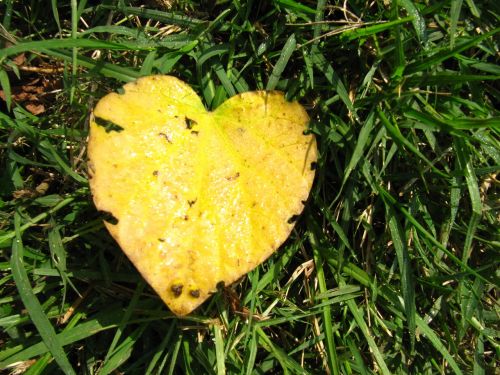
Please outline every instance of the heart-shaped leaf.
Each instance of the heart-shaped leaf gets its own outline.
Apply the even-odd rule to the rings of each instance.
[[[296,102],[287,102],[281,92],[249,92],[232,97],[211,113],[206,111],[198,95],[185,83],[171,76],[149,76],[125,85],[122,93],[110,93],[100,100],[94,110],[88,147],[90,183],[96,207],[113,218],[106,221],[107,228],[136,267],[174,313],[178,315],[188,314],[212,294],[220,282],[230,284],[254,268],[270,256],[288,236],[307,199],[313,180],[317,151],[314,136],[304,134],[309,120],[304,108]]]

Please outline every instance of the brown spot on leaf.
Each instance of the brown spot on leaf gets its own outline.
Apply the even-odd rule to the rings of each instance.
[[[197,124],[197,122],[196,121],[191,119],[187,117],[185,119],[186,124],[186,128],[188,129],[192,129],[193,126]]]
[[[240,175],[239,171],[238,173],[237,171],[234,175],[226,177],[226,180],[231,181],[236,180]]]
[[[192,290],[188,293],[194,298],[199,298],[200,296],[200,290],[198,289],[194,290]]]
[[[180,296],[182,293],[183,285],[181,284],[173,284],[170,288],[175,297],[180,297]]]
[[[172,143],[172,139],[170,135],[166,133],[161,132],[159,133],[158,134],[158,135],[164,137],[167,141],[168,143]]]

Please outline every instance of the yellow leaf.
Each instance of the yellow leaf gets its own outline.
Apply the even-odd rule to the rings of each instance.
[[[102,98],[94,109],[88,146],[90,183],[96,207],[116,218],[105,223],[106,227],[138,270],[175,314],[187,315],[215,292],[219,282],[229,285],[268,258],[285,240],[293,227],[293,219],[300,214],[313,182],[317,150],[314,136],[304,134],[309,121],[307,114],[298,102],[287,102],[281,92],[248,92],[232,97],[213,112],[206,111],[198,95],[185,83],[171,76],[149,76],[125,85],[121,94],[111,93]]]

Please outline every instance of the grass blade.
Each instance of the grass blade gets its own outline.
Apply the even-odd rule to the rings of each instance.
[[[365,148],[368,143],[372,131],[374,126],[374,111],[372,111],[367,117],[359,133],[359,135],[355,143],[355,146],[346,168],[344,175],[342,179],[342,184],[339,193],[339,196],[351,173],[357,165],[360,160],[365,154]]]
[[[216,369],[218,375],[222,375],[226,374],[225,360],[224,345],[221,328],[219,325],[215,324],[213,326],[215,346],[216,352]]]
[[[288,9],[292,11],[296,11],[305,13],[310,14],[316,14],[316,11],[313,9],[296,1],[292,0],[275,0],[274,2],[280,6],[286,9]]]
[[[221,82],[227,94],[231,97],[235,95],[236,95],[236,91],[234,88],[233,84],[227,74],[224,68],[220,62],[217,62],[213,64],[213,69]]]
[[[8,232],[0,236],[0,248],[8,241],[12,239],[18,235],[18,233],[21,234],[27,229],[35,225],[48,217],[52,214],[58,211],[69,204],[74,201],[75,197],[69,197],[58,203],[53,207],[47,211],[42,213],[31,219],[31,220],[24,224],[14,231]]]
[[[4,12],[2,25],[6,30],[10,30],[12,16],[13,6],[14,0],[6,0],[5,3],[5,8]]]
[[[450,19],[450,27],[449,31],[450,45],[450,49],[453,49],[455,45],[455,41],[457,26],[460,14],[463,1],[461,0],[452,0],[451,2]]]
[[[93,74],[116,79],[122,82],[130,82],[140,77],[140,72],[132,69],[101,61],[96,61],[81,55],[78,57],[79,65],[90,69]],[[48,50],[42,49],[41,52],[54,57],[60,58],[61,60],[71,62],[72,58],[71,54],[63,50]]]
[[[464,51],[477,45],[483,41],[500,32],[500,28],[498,28],[476,37],[469,40],[466,40],[451,50],[444,50],[426,58],[419,62],[415,62],[408,65],[405,70],[405,74],[411,74],[428,69]]]
[[[311,48],[311,57],[314,64],[325,76],[328,81],[332,86],[333,89],[337,92],[349,111],[355,114],[356,112],[353,104],[343,83],[331,65],[317,47],[314,44]]]
[[[70,97],[69,99],[70,103],[73,103],[76,86],[76,78],[78,70],[78,50],[75,46],[72,49],[72,63],[71,78]],[[78,31],[77,33],[79,15],[78,14],[78,7],[77,0],[71,0],[70,5],[71,3],[71,39],[75,41],[78,39]]]
[[[485,365],[483,360],[482,359],[484,356],[484,338],[481,334],[477,336],[477,338],[475,351],[474,360],[473,375],[484,375],[485,373]]]
[[[283,370],[283,373],[288,374],[291,369],[293,373],[302,374],[308,374],[308,372],[295,361],[291,358],[279,347],[273,343],[273,342],[263,330],[263,329],[257,326],[256,331],[260,342],[268,352],[272,354],[280,364]]]
[[[465,141],[461,138],[455,138],[455,150],[457,154],[459,167],[464,173],[471,203],[472,213],[470,218],[463,249],[462,262],[467,263],[471,254],[472,249],[471,247],[474,236],[482,214],[482,206],[478,183],[471,160],[471,156]]]
[[[16,55],[24,52],[33,51],[43,52],[45,50],[69,48],[83,48],[98,49],[121,50],[142,50],[145,48],[139,48],[135,46],[103,41],[87,39],[71,39],[58,39],[26,42],[17,44],[0,50],[0,61],[9,56]]]
[[[412,21],[414,19],[411,17],[406,17],[395,20],[386,22],[378,22],[377,24],[370,26],[352,29],[348,29],[341,34],[341,38],[346,41],[353,41],[357,39],[361,39],[379,33],[389,30],[396,26]]]
[[[61,33],[61,27],[59,13],[57,5],[57,0],[51,0],[51,5],[53,16],[57,26],[59,33]]]
[[[408,78],[404,82],[405,86],[410,87],[414,85],[424,86],[427,85],[432,86],[455,85],[459,83],[480,82],[492,81],[500,79],[500,75],[496,72],[494,72],[498,75],[482,75],[466,74],[462,74],[455,72],[449,72],[428,74],[414,75]]]
[[[426,158],[415,146],[402,135],[398,127],[394,125],[390,122],[382,111],[378,108],[378,115],[391,137],[399,146],[403,146],[416,155],[426,163],[437,174],[443,177],[448,178],[449,176],[441,171],[435,167],[433,163]]]
[[[296,46],[296,41],[295,36],[293,33],[287,40],[282,50],[279,58],[272,72],[265,89],[269,91],[274,90],[291,56],[294,51]]]
[[[380,372],[383,374],[391,374],[387,366],[377,345],[374,340],[364,319],[362,313],[353,300],[347,300],[346,303],[358,326],[364,336],[377,363],[380,368]]]
[[[187,16],[183,14],[179,14],[171,12],[166,12],[154,9],[150,9],[141,7],[137,7],[121,6],[99,5],[99,8],[113,10],[121,12],[127,15],[133,15],[145,18],[162,22],[166,24],[175,25],[191,28],[203,25],[208,22],[191,17]]]
[[[405,8],[408,13],[412,18],[412,23],[415,30],[418,38],[424,45],[427,41],[426,24],[425,20],[422,15],[412,1],[408,0],[399,0],[400,4]]]
[[[496,128],[500,129],[500,118],[488,118],[484,119],[468,118],[454,118],[445,120],[439,119],[427,113],[420,112],[412,109],[410,109],[404,113],[406,117],[417,121],[421,124],[423,124],[433,130],[441,130],[446,131],[454,135],[462,135],[461,130],[472,130],[484,128]]]
[[[325,329],[325,335],[328,365],[331,373],[335,375],[340,374],[339,364],[337,357],[337,350],[333,334],[331,310],[331,305],[325,305],[322,309],[323,324]],[[318,250],[318,246],[320,246],[317,240],[318,233],[318,229],[314,219],[310,218],[309,223],[309,240],[313,248],[316,273],[318,281],[319,291],[322,295],[326,293],[327,289],[323,267],[323,260]]]
[[[12,97],[10,81],[8,75],[6,71],[0,68],[0,87],[2,88],[5,99],[6,104],[7,106],[7,110],[10,111],[12,104]]]
[[[256,357],[258,350],[258,340],[256,336],[255,330],[255,326],[253,326],[249,335],[249,337],[246,343],[246,347],[249,349],[245,352],[247,353],[244,364],[245,366],[245,375],[251,375],[254,371]]]
[[[21,236],[21,219],[20,215],[17,211],[14,218],[15,220],[15,239],[12,245],[12,255],[11,259],[12,275],[18,289],[20,297],[45,344],[64,373],[69,375],[76,374],[68,359],[52,325],[48,319],[32,289],[30,283],[28,276],[24,267],[23,256],[23,246]]]
[[[124,339],[124,341],[121,345],[121,351],[117,346],[119,341],[126,326],[129,321],[134,310],[137,306],[140,297],[145,285],[144,281],[141,281],[137,286],[132,297],[131,301],[124,314],[108,349],[101,372],[103,375],[108,374],[113,371],[127,359],[133,344],[129,341],[127,344],[128,338]],[[125,346],[125,353],[123,353],[123,349]]]
[[[40,151],[44,153],[44,155],[60,169],[70,176],[76,181],[80,183],[85,185],[88,183],[87,179],[74,172],[68,164],[63,158],[57,151],[53,145],[46,139],[40,142],[39,147]]]
[[[403,207],[384,189],[382,187],[378,187],[379,192],[387,201],[400,211],[415,228],[418,231],[426,238],[435,246],[440,250],[446,254],[453,262],[468,272],[472,274],[482,280],[488,282],[483,276],[476,271],[465,264],[456,256],[446,248],[430,233]]]
[[[453,370],[455,374],[460,375],[463,373],[456,362],[453,357],[446,348],[435,333],[420,316],[416,315],[416,324],[418,328],[427,338],[433,345],[443,356]]]
[[[416,314],[415,295],[412,268],[407,246],[407,239],[396,215],[392,207],[386,205],[386,214],[387,220],[398,262],[399,267],[401,274],[401,288],[403,296],[405,315],[406,313],[407,326],[410,338],[410,349],[411,353],[414,353],[415,347],[415,333],[416,325],[415,318]]]
[[[320,43],[319,42],[318,36],[319,37],[321,33],[322,22],[324,18],[324,12],[326,4],[326,0],[318,0],[317,3],[315,15],[315,20],[314,18],[315,23],[314,28],[313,39],[317,39],[316,43]]]
[[[159,373],[163,373],[164,361],[163,361],[157,366],[156,366],[161,356],[167,348],[171,343],[172,337],[174,330],[175,326],[173,323],[169,328],[167,333],[162,340],[161,344],[158,347],[152,359],[149,363],[145,373],[147,375],[155,374]],[[168,352],[165,355],[165,359],[167,358]]]
[[[156,51],[150,51],[144,60],[139,74],[142,76],[147,76],[152,74],[154,62],[156,58]]]

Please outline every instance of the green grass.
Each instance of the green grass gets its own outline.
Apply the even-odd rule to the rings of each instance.
[[[500,241],[499,171],[500,167],[499,5],[495,1],[455,0],[441,2],[383,1],[317,2],[306,0],[242,1],[197,1],[191,0],[163,1],[0,1],[0,84],[6,98],[0,116],[0,369],[36,374],[265,374],[309,374],[430,373],[493,374],[500,361],[498,273]],[[259,89],[282,89],[289,99],[299,100],[308,110],[320,150],[316,180],[306,208],[290,238],[275,255],[228,290],[217,294],[184,320],[173,316],[130,264],[102,225],[102,217],[93,206],[87,181],[85,149],[90,111],[101,96],[138,77],[151,74],[172,74],[191,84],[211,110],[236,93]],[[17,94],[29,85],[49,88],[37,95],[45,110],[35,117]],[[236,312],[231,305],[235,295],[240,301]]]

